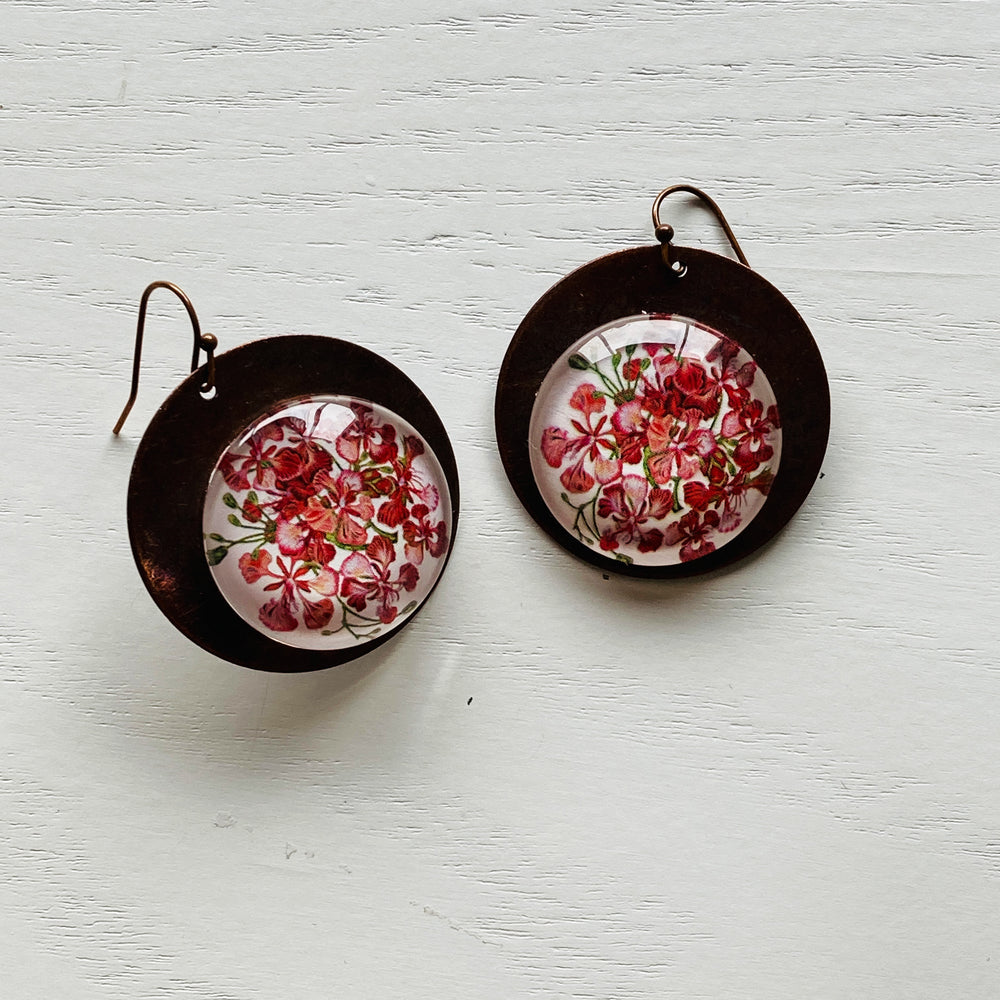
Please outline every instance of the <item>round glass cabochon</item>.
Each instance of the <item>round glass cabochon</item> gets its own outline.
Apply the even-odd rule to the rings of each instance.
[[[406,620],[428,596],[444,565],[453,528],[450,496],[442,467],[423,437],[399,415],[371,402],[343,396],[311,396],[283,403],[251,424],[220,457],[208,484],[203,519],[206,555],[214,581],[232,609],[252,627],[281,643],[304,649],[331,650],[357,646]]]
[[[649,566],[665,566],[692,561],[719,548],[742,531],[763,506],[779,466],[782,436],[775,396],[766,376],[743,347],[713,329],[681,316],[637,315],[614,321],[592,331],[566,351],[544,378],[533,407],[529,432],[529,450],[533,475],[541,496],[555,518],[573,537],[611,559]]]

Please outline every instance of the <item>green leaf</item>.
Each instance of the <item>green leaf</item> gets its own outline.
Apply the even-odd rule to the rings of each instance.
[[[634,344],[630,344],[625,347],[625,353],[630,359],[636,350],[638,345]]]
[[[237,527],[241,526],[239,519],[235,514],[230,514],[227,519],[229,523]]]
[[[402,614],[409,614],[416,609],[418,601],[410,601],[401,611]]]
[[[631,564],[634,562],[633,558],[621,553],[615,553],[615,559],[626,564]]]
[[[585,357],[580,354],[573,354],[568,360],[569,367],[581,371],[588,370],[591,366],[590,362]]]
[[[259,500],[258,496],[255,492],[251,490],[247,496],[247,500],[251,503],[255,505],[259,505]]]
[[[651,358],[646,357],[640,360],[640,369],[643,371],[647,370],[650,366],[651,362]]]
[[[229,550],[227,546],[219,546],[207,551],[206,555],[210,566],[217,566],[227,555]]]
[[[616,352],[612,355],[612,365],[616,370],[621,363],[622,359],[622,355],[620,351]]]
[[[221,535],[217,533],[212,533],[208,535],[208,539],[215,541],[226,541],[226,539]]]
[[[238,504],[233,494],[226,492],[222,499],[224,504],[228,507],[234,509],[238,509]]]

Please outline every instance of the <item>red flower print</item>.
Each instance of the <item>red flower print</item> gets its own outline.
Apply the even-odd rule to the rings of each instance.
[[[328,563],[335,557],[336,549],[326,541],[325,533],[312,529],[305,521],[287,519],[280,512],[274,524],[274,535],[272,540],[277,544],[281,554],[298,558],[304,562],[322,565]]]
[[[548,427],[543,431],[541,441],[541,451],[547,463],[554,468],[559,468],[564,461],[570,440],[568,432],[562,428]]]
[[[710,378],[703,365],[695,359],[679,358],[673,354],[661,354],[654,358],[653,366],[658,378],[658,386],[647,394],[657,401],[658,415],[670,414],[678,418],[686,410],[697,410],[704,418],[712,418],[718,411],[721,404],[721,393],[718,383]]]
[[[642,370],[641,359],[632,358],[625,362],[622,368],[623,375],[626,381],[630,382],[634,382],[638,380]]]
[[[264,592],[280,592],[259,609],[259,620],[272,631],[294,631],[298,625],[296,614],[301,599],[304,621],[308,629],[324,628],[333,616],[334,606],[329,597],[337,592],[339,580],[335,571],[326,567],[316,574],[306,565],[285,562],[280,556],[276,560],[277,572],[271,569],[271,554],[263,549],[255,553],[246,553],[240,557],[239,566],[246,583],[256,583],[266,577],[275,581],[264,586]],[[320,595],[318,602],[311,599],[313,592]]]
[[[666,545],[671,546],[681,545],[680,558],[682,562],[691,561],[714,551],[716,547],[710,536],[719,526],[720,518],[716,510],[706,511],[703,517],[696,511],[691,511],[665,529],[663,539]]]
[[[447,529],[444,521],[440,520],[434,525],[429,518],[430,511],[425,504],[415,504],[410,513],[410,519],[403,524],[402,531],[405,542],[404,552],[407,560],[418,567],[422,563],[425,549],[435,558],[442,556],[447,549]]]
[[[276,482],[272,461],[278,449],[275,443],[282,440],[283,432],[279,423],[274,421],[252,435],[247,443],[250,455],[243,455],[236,452],[228,452],[220,463],[220,469],[228,485],[234,490],[245,491],[251,488],[274,491]]]
[[[323,447],[306,442],[301,442],[293,447],[286,447],[279,450],[272,458],[275,476],[275,490],[298,499],[306,499],[314,493],[313,480],[321,473],[328,472],[332,467],[332,457]]]
[[[601,533],[600,546],[607,551],[613,551],[623,544],[628,545],[636,541],[640,552],[651,552],[659,548],[663,540],[663,533],[658,529],[641,530],[641,526],[651,519],[662,520],[673,511],[673,496],[669,491],[657,488],[651,490],[646,478],[634,475],[625,475],[620,482],[607,487],[598,503],[597,514],[613,523]]]
[[[377,518],[380,522],[390,528],[396,528],[406,518],[409,505],[416,499],[432,510],[439,505],[439,496],[437,490],[433,485],[424,482],[413,460],[424,454],[424,446],[421,441],[409,435],[404,438],[403,456],[392,462],[392,472],[389,478],[388,499],[379,510]]]
[[[763,405],[760,400],[754,399],[747,402],[742,409],[729,411],[723,419],[721,430],[723,436],[737,441],[733,457],[736,463],[746,470],[753,470],[773,456],[773,449],[767,442],[767,438],[779,424],[777,409],[774,405],[769,407],[766,416],[763,415]]]
[[[576,459],[575,463],[562,472],[560,479],[564,487],[571,493],[588,492],[595,485],[595,477],[584,467],[585,463],[609,456],[614,452],[615,444],[607,418],[603,413],[607,399],[591,383],[584,383],[575,390],[569,402],[570,407],[583,414],[583,420],[574,418],[569,422],[576,433],[572,438],[565,430],[557,428],[547,428],[542,435],[541,447],[543,455],[551,467],[558,468],[567,457]],[[592,418],[597,414],[601,414],[595,425]]]
[[[316,482],[326,492],[310,497],[302,514],[304,520],[311,529],[323,535],[333,535],[338,544],[350,547],[363,546],[367,540],[366,526],[374,514],[374,506],[370,498],[363,492],[364,480],[360,473],[345,469],[335,479],[324,473]]]
[[[721,338],[716,345],[711,348],[706,355],[706,360],[712,363],[718,361],[720,365],[717,382],[724,388],[746,390],[752,385],[756,375],[757,367],[756,363],[751,359],[741,364],[737,363],[740,349],[736,343],[727,338]]]
[[[684,500],[694,509],[703,511],[712,506],[718,509],[721,504],[719,530],[723,532],[733,531],[741,523],[740,510],[752,489],[766,496],[770,491],[775,476],[767,470],[748,479],[746,470],[741,469],[737,474],[719,485],[706,486],[692,481],[684,485]]]
[[[222,457],[210,483],[204,521],[207,560],[215,579],[234,608],[253,601],[240,615],[264,632],[320,631],[333,649],[372,637],[380,626],[399,619],[402,594],[413,593],[415,607],[432,585],[449,545],[450,522],[442,513],[436,461],[417,434],[382,408],[342,397],[309,397],[290,402],[285,410],[265,417]],[[304,648],[328,648],[319,637],[303,634],[288,641]],[[245,545],[241,556],[229,552]]]
[[[400,567],[398,576],[394,581],[391,577],[390,567],[396,555],[393,547],[383,536],[378,536],[370,544],[365,553],[355,552],[346,559],[341,569],[341,595],[356,612],[363,612],[369,601],[375,602],[378,618],[385,624],[391,623],[398,613],[397,603],[401,590],[411,591],[416,587],[418,580],[418,570],[408,561]]]
[[[604,411],[606,402],[605,397],[596,388],[593,384],[585,383],[577,387],[572,395],[569,403],[570,407],[578,410],[588,416]]]
[[[587,456],[581,456],[576,463],[563,471],[560,476],[560,481],[569,493],[586,493],[595,485],[595,478],[583,467]]]
[[[622,461],[629,465],[641,462],[644,449],[648,445],[647,430],[649,421],[644,411],[643,400],[633,399],[618,406],[612,417],[612,422],[616,444]]]
[[[358,462],[363,452],[367,453],[373,463],[379,466],[395,459],[398,452],[395,429],[390,423],[378,424],[371,409],[361,404],[352,403],[351,408],[355,415],[355,419],[339,436],[336,443],[337,453],[346,461],[353,465]]]
[[[649,451],[648,466],[653,479],[660,485],[668,484],[675,474],[683,479],[689,479],[697,475],[701,468],[702,459],[712,454],[716,446],[715,436],[709,428],[698,428],[696,420],[689,424],[669,416],[652,418],[648,429]]]
[[[302,556],[312,533],[310,528],[296,519],[292,520],[286,518],[279,514],[275,527],[275,539],[282,554],[292,556]]]
[[[541,496],[564,528],[587,546],[598,547],[620,561],[660,565],[691,560],[714,550],[722,533],[737,531],[758,512],[776,471],[781,439],[772,389],[755,362],[739,344],[696,322],[671,315],[649,314],[613,322],[591,334],[586,344],[566,356],[566,367],[555,380],[547,377],[535,405],[544,416],[533,440],[532,465]],[[598,343],[608,352],[591,361]],[[626,328],[634,323],[634,340]]]

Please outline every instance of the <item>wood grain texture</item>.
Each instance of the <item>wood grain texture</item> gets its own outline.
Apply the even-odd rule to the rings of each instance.
[[[0,728],[0,961],[8,997],[309,997],[840,998],[992,1000],[1000,991],[1000,779],[997,534],[998,343],[1000,10],[995,3],[587,0],[544,8],[518,0],[375,2],[362,5],[20,0],[0,10],[0,249],[4,484]],[[683,179],[702,185],[722,204],[754,267],[786,293],[812,328],[831,375],[834,426],[823,477],[790,527],[757,558],[716,576],[668,585],[606,579],[556,548],[520,509],[501,470],[491,429],[495,373],[519,318],[556,278],[599,254],[649,241],[648,206],[659,187]],[[224,348],[280,332],[341,335],[388,356],[424,388],[452,433],[463,482],[462,526],[449,570],[422,617],[384,650],[323,676],[265,676],[223,664],[186,642],[153,608],[133,567],[123,515],[129,466],[146,421],[184,370],[188,334],[176,302],[154,299],[140,400],[119,441],[109,431],[126,394],[135,305],[153,279],[178,281]],[[723,248],[706,214],[681,199],[668,212],[682,242]]]

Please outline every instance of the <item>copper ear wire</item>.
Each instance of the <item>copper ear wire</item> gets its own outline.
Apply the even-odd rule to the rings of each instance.
[[[214,353],[218,343],[214,335],[201,333],[198,317],[190,300],[180,288],[171,282],[163,281],[156,281],[147,286],[142,295],[140,301],[137,325],[130,396],[113,429],[113,434],[118,435],[133,406],[137,396],[141,362],[141,354],[148,301],[152,292],[158,288],[165,288],[174,293],[182,302],[191,320],[193,331],[193,351],[190,371],[194,372],[198,367],[199,353],[203,350],[206,355],[206,380],[200,389],[203,394],[209,394],[215,387],[215,368]]]
[[[732,230],[717,203],[703,191],[693,185],[685,184],[675,184],[663,190],[656,196],[652,208],[652,218],[655,234],[662,246],[661,251],[664,263],[673,275],[680,277],[686,272],[686,264],[671,257],[671,242],[674,236],[673,227],[662,223],[660,217],[660,207],[665,198],[674,193],[681,192],[692,194],[703,202],[712,212],[720,224],[739,262],[746,267],[750,266]]]

